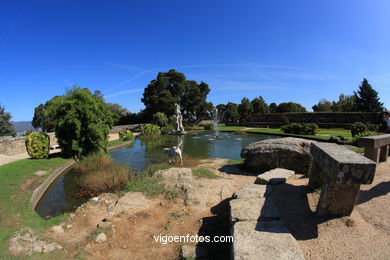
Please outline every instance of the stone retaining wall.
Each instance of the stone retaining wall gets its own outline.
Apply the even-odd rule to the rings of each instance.
[[[0,154],[2,154],[10,156],[26,152],[25,143],[25,138],[27,138],[23,136],[21,137],[14,137],[7,136],[3,137],[0,137]],[[57,138],[55,137],[55,133],[48,133],[48,135],[50,139],[50,145],[58,144],[57,143]]]

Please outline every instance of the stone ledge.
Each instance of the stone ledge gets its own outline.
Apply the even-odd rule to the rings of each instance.
[[[232,198],[235,199],[243,199],[262,198],[267,197],[271,195],[272,194],[273,186],[267,185],[247,184],[238,189],[233,195]]]
[[[232,249],[232,259],[237,260],[278,260],[305,259],[294,237],[289,233],[282,220],[277,221],[263,222],[238,222],[234,224],[231,232],[234,238],[234,241]]]
[[[358,146],[361,147],[369,147],[378,148],[382,146],[389,145],[390,145],[390,134],[383,134],[385,135],[381,135],[364,137],[359,138],[358,142]]]
[[[275,185],[285,183],[288,178],[295,174],[295,172],[294,171],[281,168],[278,168],[271,170],[257,176],[256,181],[255,179],[255,184],[268,184]]]
[[[269,198],[253,198],[251,199],[235,199],[230,201],[230,205],[231,211],[230,218],[232,224],[239,221],[247,221],[270,220],[276,220],[280,219],[280,214],[279,212],[273,203]]]

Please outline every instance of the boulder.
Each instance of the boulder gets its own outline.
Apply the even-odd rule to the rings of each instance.
[[[184,259],[191,259],[206,258],[208,254],[208,252],[205,248],[193,245],[183,245],[181,249],[181,257]]]
[[[253,143],[245,147],[241,152],[241,157],[246,158],[245,163],[251,170],[261,172],[261,173],[276,168],[283,168],[295,171],[296,173],[301,174],[308,175],[311,164],[312,158],[310,154],[310,144],[314,141],[298,138],[287,137],[289,138],[268,139]]]
[[[247,184],[238,189],[233,195],[232,198],[243,199],[262,198],[270,196],[272,192],[273,186],[267,185]]]
[[[255,184],[269,184],[273,185],[285,183],[287,179],[291,176],[295,174],[295,172],[294,171],[280,168],[276,168],[276,169],[271,170],[257,176],[256,181],[255,179]]]
[[[294,237],[289,232],[282,221],[278,220],[279,221],[261,222],[239,222],[235,223],[232,229],[232,233],[234,240],[232,251],[232,259],[237,260],[256,260],[260,259],[275,260],[304,260],[303,255]]]

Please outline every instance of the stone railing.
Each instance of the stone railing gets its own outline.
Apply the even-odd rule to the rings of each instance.
[[[365,137],[360,138],[358,142],[358,146],[360,147],[364,147],[364,156],[372,160],[377,163],[387,161],[387,159],[389,154],[390,138],[390,134],[384,134],[386,135],[381,135]]]
[[[321,193],[319,202],[317,206],[317,212],[319,216],[328,215],[336,215],[347,216],[351,214],[356,202],[360,189],[360,184],[371,184],[375,175],[376,167],[376,163],[337,144],[323,143],[312,142],[311,147],[311,154],[313,158],[313,162],[309,176],[309,187],[313,189],[321,188]]]

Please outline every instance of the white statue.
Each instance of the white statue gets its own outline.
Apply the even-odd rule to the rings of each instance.
[[[181,112],[180,109],[180,105],[176,103],[175,104],[175,117],[174,134],[185,134],[185,132],[182,121],[183,121],[183,117]]]

